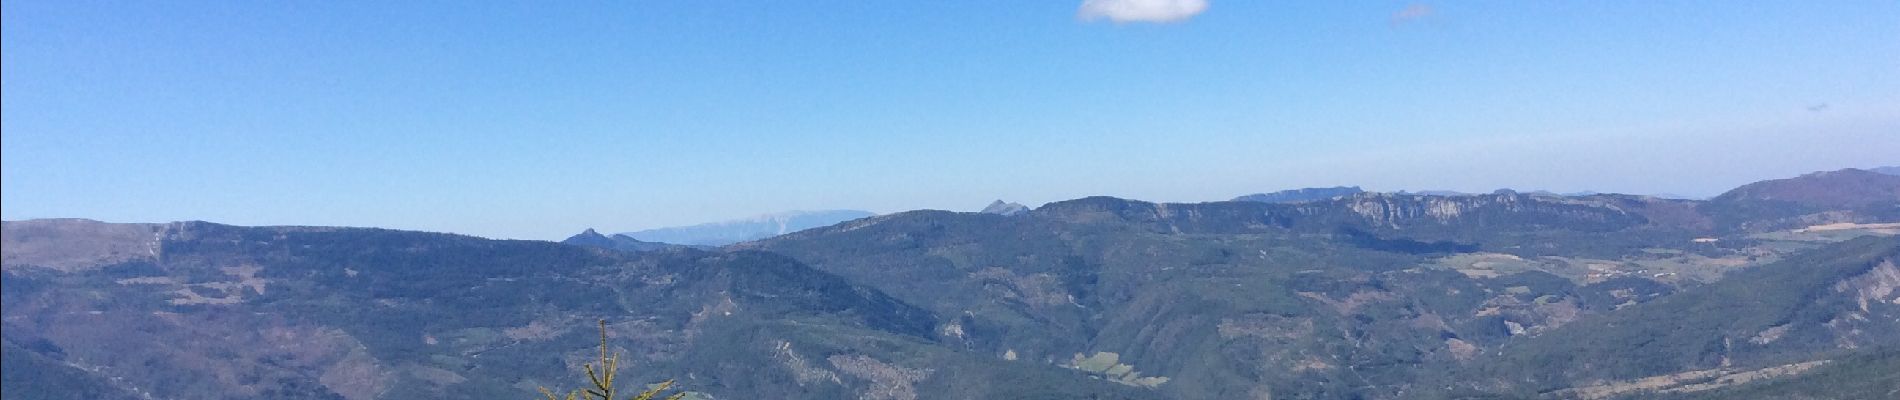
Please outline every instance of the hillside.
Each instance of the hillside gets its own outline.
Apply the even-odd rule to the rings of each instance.
[[[1010,214],[913,211],[863,218],[714,249],[660,244],[590,231],[558,243],[360,228],[227,226],[212,223],[120,224],[73,220],[5,221],[1,284],[6,362],[34,372],[5,374],[8,391],[71,388],[88,396],[152,395],[157,398],[483,398],[532,396],[535,387],[568,385],[593,346],[592,321],[608,321],[611,346],[629,356],[627,380],[674,379],[703,398],[880,399],[1068,398],[1281,398],[1360,399],[1668,396],[1879,393],[1893,381],[1848,366],[1889,364],[1900,333],[1900,222],[1876,211],[1882,192],[1843,188],[1827,202],[1783,200],[1775,183],[1745,186],[1718,200],[1699,201],[1612,194],[1557,196],[1509,192],[1453,196],[1365,193],[1301,202],[1156,203],[1107,197],[1076,198]],[[1818,173],[1800,188],[1861,182]],[[1862,378],[1877,381],[1856,385],[1822,384]]]
[[[770,253],[679,250],[631,255],[544,242],[488,240],[463,236],[368,229],[247,228],[203,223],[162,224],[156,257],[69,270],[15,263],[3,277],[7,343],[39,343],[26,349],[94,372],[117,387],[98,390],[133,390],[167,398],[528,398],[539,385],[568,385],[592,344],[592,320],[608,320],[613,346],[629,355],[632,381],[677,378],[686,389],[723,398],[840,398],[871,392],[916,393],[942,387],[978,387],[977,383],[1031,379],[1037,386],[1000,386],[995,389],[1049,394],[1059,398],[1114,395],[1128,390],[1059,370],[1020,370],[991,357],[978,357],[937,346],[936,316],[885,295]],[[75,234],[47,240],[92,241],[91,234],[113,227],[85,221],[9,221],[7,233],[50,230]],[[8,346],[8,362],[41,360]],[[23,378],[9,372],[9,394]]]
[[[775,238],[745,246],[785,254],[944,315],[956,315],[963,346],[982,352],[1006,353],[1054,364],[1082,365],[1074,355],[1110,354],[1133,370],[1170,379],[1157,389],[1181,398],[1243,396],[1308,397],[1344,393],[1380,398],[1405,397],[1440,370],[1464,365],[1476,355],[1521,337],[1555,330],[1576,319],[1659,298],[1692,281],[1676,275],[1674,267],[1693,272],[1746,265],[1750,249],[1707,246],[1691,240],[1701,229],[1660,222],[1626,206],[1685,207],[1675,202],[1607,197],[1580,200],[1501,193],[1491,195],[1452,197],[1373,194],[1295,205],[1251,203],[1160,204],[1110,198],[1090,198],[1052,203],[1020,217],[929,211],[899,213]]]
[[[1710,200],[1703,206],[1704,212],[1718,218],[1718,223],[1725,228],[1746,231],[1759,231],[1834,223],[1857,223],[1900,220],[1900,176],[1855,169],[1811,173],[1799,177],[1756,182],[1733,189]]]
[[[1865,237],[1811,251],[1782,261],[1734,273],[1723,280],[1609,314],[1579,320],[1564,329],[1501,347],[1497,373],[1528,373],[1531,380],[1544,383],[1541,389],[1583,386],[1606,386],[1690,371],[1741,371],[1832,359],[1860,349],[1900,348],[1900,237]]]
[[[1722,280],[1725,275],[1801,255],[1827,256],[1843,250],[1818,246],[1866,235],[1893,235],[1884,229],[1788,230],[1767,236],[1720,231],[1715,221],[1733,216],[1704,214],[1704,202],[1624,195],[1548,196],[1503,191],[1486,195],[1442,196],[1369,193],[1295,204],[1247,202],[1171,204],[1098,197],[1051,203],[1019,217],[927,211],[900,213],[773,238],[743,247],[782,253],[944,315],[957,315],[964,346],[983,352],[1010,353],[1080,367],[1101,354],[1144,374],[1170,378],[1156,389],[1180,398],[1252,396],[1405,398],[1423,395],[1510,394],[1537,388],[1501,381],[1447,392],[1428,383],[1466,381],[1443,371],[1470,371],[1490,364],[1478,357],[1528,339],[1569,332],[1588,336],[1592,329],[1572,328],[1570,323],[1640,309],[1633,307]]]
[[[5,389],[0,391],[0,399],[39,400],[129,400],[142,398],[136,394],[120,387],[108,379],[59,360],[64,355],[43,342],[36,343],[41,351],[29,350],[0,337],[0,381],[5,383]]]

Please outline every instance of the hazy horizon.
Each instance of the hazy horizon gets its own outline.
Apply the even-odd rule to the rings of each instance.
[[[1162,202],[1200,202],[1292,188],[1352,185],[1380,191],[1517,189],[1709,196],[1742,184],[1827,170],[1900,165],[1900,3],[1885,1],[1773,4],[1599,4],[1383,2],[1335,4],[1271,4],[1216,0],[1201,8],[1158,10],[992,1],[933,4],[610,4],[597,7],[518,5],[5,2],[1,14],[0,218],[74,217],[119,222],[198,220],[244,225],[340,225],[450,232],[497,238],[558,239],[590,227],[607,233],[718,221],[788,210],[853,209],[884,213],[916,209],[977,210],[996,198],[1028,205],[1098,195]]]

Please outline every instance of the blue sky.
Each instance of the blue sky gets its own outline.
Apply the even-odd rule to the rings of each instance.
[[[925,208],[973,210],[998,197],[1032,205],[1095,194],[1189,203],[1302,186],[1360,185],[1379,190],[1516,188],[1708,195],[1750,181],[1839,168],[1900,164],[1900,5],[1895,1],[1322,2],[1191,1],[1152,9],[1128,0],[887,2],[820,1],[412,2],[117,2],[20,0],[0,3],[0,211],[5,219],[83,217],[117,222],[199,220],[250,225],[350,225],[455,232],[493,237],[556,239],[588,227],[614,231],[701,222],[790,209],[852,208],[883,212]]]

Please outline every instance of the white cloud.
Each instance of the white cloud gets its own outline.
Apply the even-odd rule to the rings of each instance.
[[[1160,23],[1186,20],[1205,11],[1208,5],[1207,0],[1084,0],[1078,12],[1078,17],[1084,20],[1108,19],[1118,23],[1139,22],[1149,22]]]
[[[1396,25],[1400,25],[1429,18],[1435,14],[1435,9],[1429,5],[1421,4],[1413,4],[1395,13],[1391,17],[1391,24]]]

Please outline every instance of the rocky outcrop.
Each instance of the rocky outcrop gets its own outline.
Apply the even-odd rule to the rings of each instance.
[[[41,219],[0,223],[0,242],[0,268],[10,269],[33,267],[44,268],[67,272],[81,271],[124,262],[157,260],[166,224],[118,224],[82,219]]]

